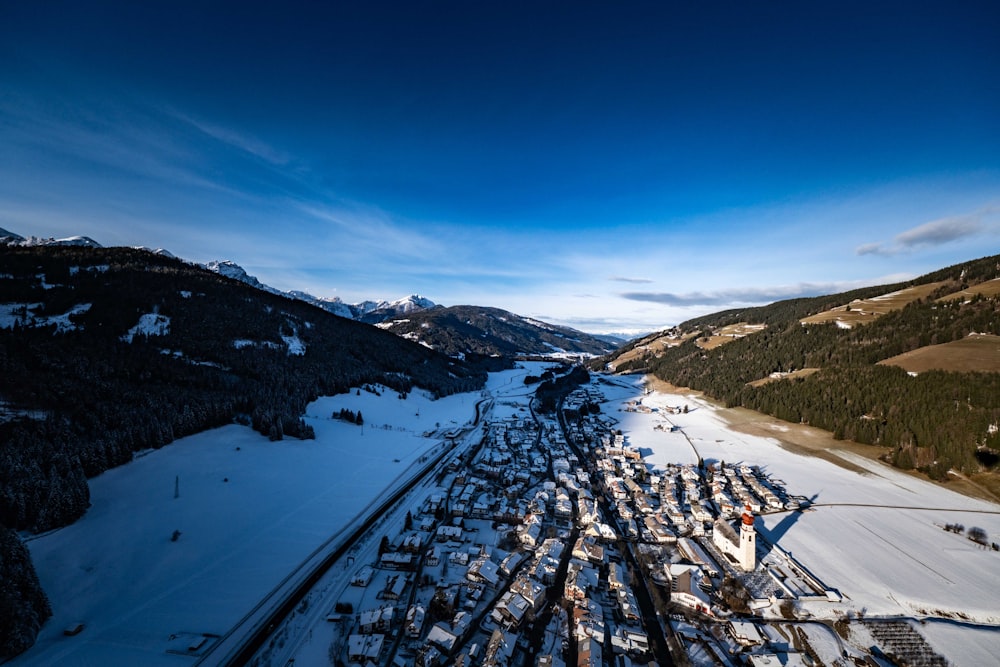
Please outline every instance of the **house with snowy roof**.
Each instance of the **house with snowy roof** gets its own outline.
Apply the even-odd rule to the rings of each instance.
[[[348,637],[348,661],[355,663],[376,662],[382,650],[385,636],[382,634],[355,634]]]
[[[468,567],[466,578],[471,581],[494,586],[498,583],[500,578],[497,564],[492,562],[488,556],[483,555],[475,559]]]
[[[671,602],[701,613],[712,615],[711,604],[709,596],[702,588],[702,582],[705,577],[702,569],[694,565],[678,564],[670,564],[668,571],[670,579],[671,597]]]

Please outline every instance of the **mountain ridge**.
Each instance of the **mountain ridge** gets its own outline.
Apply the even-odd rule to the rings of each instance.
[[[506,357],[522,355],[554,356],[561,353],[594,356],[608,353],[626,341],[619,336],[597,336],[486,306],[451,306],[462,309],[482,309],[476,317],[482,326],[475,332],[460,333],[465,327],[452,331],[444,342],[440,333],[435,334],[436,343],[430,343],[408,327],[404,321],[419,312],[446,308],[418,294],[413,294],[391,301],[367,300],[351,305],[336,297],[318,297],[302,290],[281,291],[262,282],[233,260],[213,260],[205,263],[187,262],[229,279],[237,281],[264,292],[301,301],[344,318],[375,325],[392,322],[383,328],[436,349],[446,350],[450,356],[489,357]],[[0,243],[7,241],[9,245],[27,245],[25,238],[0,228]],[[139,248],[165,257],[176,258],[169,250]],[[36,245],[71,245],[70,240],[84,237],[73,237],[62,241]],[[425,325],[445,314],[439,314],[420,320]],[[495,323],[487,324],[488,314],[496,311]],[[88,247],[103,247],[89,239]],[[500,325],[502,321],[519,323],[515,325]],[[495,329],[506,329],[498,334],[490,333]],[[518,339],[520,347],[513,344]],[[452,324],[461,325],[457,320]]]
[[[915,469],[941,482],[952,473],[984,476],[985,483],[1000,491],[994,452],[1000,452],[1000,372],[972,372],[960,363],[914,374],[885,361],[910,351],[968,338],[972,334],[1000,335],[1000,297],[997,280],[1000,275],[999,255],[963,262],[905,282],[804,299],[785,300],[759,307],[727,310],[686,321],[677,327],[634,341],[594,364],[621,372],[647,372],[674,385],[699,390],[731,407],[745,407],[791,422],[820,427],[838,438],[882,446],[885,461],[903,469]],[[814,318],[821,313],[850,314],[851,304],[884,303],[891,297],[899,302],[849,326],[833,317]],[[1000,355],[987,335],[973,353]],[[997,368],[997,363],[981,364],[979,368]],[[933,289],[911,290],[927,284]],[[783,380],[762,383],[765,378]]]
[[[181,260],[205,268],[218,274],[247,284],[263,291],[304,301],[339,316],[372,324],[393,316],[436,306],[434,302],[415,293],[393,301],[379,300],[366,300],[356,304],[345,303],[338,297],[327,298],[319,297],[300,290],[281,291],[262,282],[233,260],[214,260],[204,263]],[[82,246],[94,248],[104,248],[101,244],[87,236],[73,236],[61,239],[33,237],[25,237],[0,227],[0,245],[29,247],[40,246]],[[135,248],[176,259],[174,254],[162,248],[152,249],[141,245]]]
[[[378,326],[452,356],[469,355],[473,354],[494,357],[542,356],[589,357],[605,354],[616,348],[615,344],[577,330],[521,316],[499,308],[478,306],[462,305],[427,309],[383,321]]]
[[[83,236],[73,236],[61,239],[36,237],[34,236],[24,237],[0,227],[0,245],[33,247],[40,246],[81,246],[85,247],[98,248],[103,247],[98,243],[89,237]]]
[[[130,461],[137,452],[162,447],[178,438],[236,421],[276,440],[313,437],[302,417],[306,405],[320,395],[333,395],[367,383],[405,394],[419,387],[433,396],[476,390],[487,380],[483,366],[449,357],[365,323],[343,318],[286,296],[269,293],[186,262],[147,250],[60,244],[24,245],[0,244],[0,462],[0,607],[9,611],[0,615],[0,660],[28,647],[51,610],[15,530],[40,532],[70,524],[85,513],[91,501],[87,479]]]
[[[349,304],[337,297],[319,297],[300,290],[282,291],[264,284],[232,260],[214,260],[201,265],[211,271],[270,293],[288,296],[311,304],[339,316],[371,324],[376,323],[397,315],[434,307],[435,302],[416,294],[412,294],[393,301],[379,301],[367,300],[354,304]]]

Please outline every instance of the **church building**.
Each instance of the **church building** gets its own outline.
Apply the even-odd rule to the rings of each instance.
[[[756,566],[756,535],[754,525],[754,517],[750,507],[746,506],[741,518],[739,536],[729,523],[721,518],[716,521],[713,527],[713,543],[730,561],[741,569],[748,572],[753,571]]]

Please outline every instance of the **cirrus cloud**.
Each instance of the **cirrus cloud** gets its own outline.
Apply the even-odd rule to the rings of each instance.
[[[736,288],[705,292],[672,293],[666,292],[628,292],[618,295],[627,300],[649,302],[678,307],[758,305],[786,299],[815,296],[849,290],[864,285],[857,283],[799,283],[794,285],[752,288]]]
[[[996,220],[1000,207],[993,205],[988,205],[968,214],[942,218],[925,223],[897,234],[891,243],[878,242],[868,243],[856,247],[856,255],[871,255],[892,256],[921,247],[943,245],[960,239],[972,237],[992,231],[1000,231],[1000,225]]]
[[[653,280],[644,278],[637,278],[621,276],[610,276],[608,280],[617,282],[621,282],[637,284],[646,284],[654,282]]]

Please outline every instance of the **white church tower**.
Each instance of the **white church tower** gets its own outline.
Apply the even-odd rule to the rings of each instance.
[[[742,569],[748,572],[754,570],[756,566],[756,536],[754,524],[754,518],[751,508],[747,505],[741,519],[740,540],[738,550],[736,554]]]
[[[731,563],[746,572],[752,572],[756,567],[756,533],[754,525],[754,517],[751,509],[748,505],[742,514],[740,524],[739,535],[728,521],[720,517],[715,521],[713,529],[713,542],[720,552],[726,556]]]

